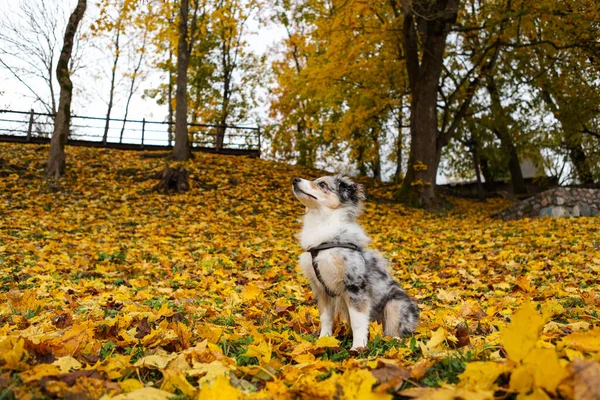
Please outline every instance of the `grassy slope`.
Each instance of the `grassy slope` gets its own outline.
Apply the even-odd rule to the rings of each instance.
[[[231,383],[246,394],[319,396],[326,398],[355,383],[370,388],[372,376],[366,373],[377,366],[377,357],[394,360],[396,375],[412,370],[413,377],[394,389],[455,384],[466,363],[479,360],[503,361],[499,331],[527,298],[546,310],[544,345],[552,349],[567,333],[598,323],[598,280],[600,235],[597,221],[591,218],[505,222],[490,220],[488,216],[508,204],[499,200],[483,205],[455,199],[456,208],[446,216],[431,215],[390,203],[391,189],[365,181],[370,198],[361,221],[374,240],[372,246],[386,254],[396,277],[420,303],[423,318],[414,339],[399,341],[376,337],[381,327],[372,326],[374,340],[361,361],[350,356],[343,328],[337,332],[340,343],[314,344],[318,323],[317,309],[305,279],[299,275],[296,260],[301,250],[294,239],[304,209],[289,192],[292,176],[316,178],[319,172],[261,160],[200,154],[186,166],[191,172],[191,192],[168,196],[148,192],[155,181],[147,179],[165,165],[163,159],[141,159],[138,153],[68,147],[68,174],[59,187],[49,186],[42,177],[47,147],[0,144],[0,374],[0,394],[63,396],[80,391],[92,397],[136,389],[141,383],[192,398],[225,370],[233,371]],[[452,351],[455,329],[460,322],[469,327],[470,345]],[[99,371],[70,385],[63,373],[80,367]],[[508,391],[507,373],[487,385],[468,390]],[[596,351],[574,347],[584,358],[598,357]],[[575,357],[562,348],[556,348],[558,357]],[[164,364],[143,357],[155,354]]]

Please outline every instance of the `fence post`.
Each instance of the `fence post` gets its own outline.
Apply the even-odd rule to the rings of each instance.
[[[32,130],[34,119],[34,109],[31,109],[30,114],[28,129],[27,134],[27,142],[31,142]]]
[[[146,120],[147,119],[143,118],[142,125],[142,131],[141,146],[142,151],[144,148],[144,142],[145,128]]]

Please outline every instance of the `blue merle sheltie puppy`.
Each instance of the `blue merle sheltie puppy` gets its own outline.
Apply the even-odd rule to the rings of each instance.
[[[362,186],[351,181],[348,177],[338,175],[322,177],[314,181],[297,178],[293,179],[293,193],[306,207],[302,230],[299,236],[304,252],[300,258],[301,269],[308,279],[318,304],[321,324],[320,337],[332,335],[334,318],[338,316],[349,322],[353,333],[352,351],[357,351],[366,346],[369,338],[369,323],[376,320],[382,323],[385,335],[395,337],[412,334],[416,327],[419,313],[417,305],[391,276],[385,259],[377,252],[366,248],[370,241],[357,220],[362,208],[362,202],[365,198]]]

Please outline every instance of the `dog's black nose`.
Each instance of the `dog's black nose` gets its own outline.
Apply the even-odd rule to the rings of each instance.
[[[294,178],[293,179],[293,184],[298,184],[300,183],[302,179],[297,177],[296,177]]]

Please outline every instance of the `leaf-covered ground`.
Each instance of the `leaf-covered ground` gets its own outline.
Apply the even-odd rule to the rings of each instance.
[[[336,332],[336,339],[317,340],[318,318],[316,303],[295,262],[301,251],[293,236],[299,229],[303,208],[289,192],[292,176],[316,178],[319,172],[261,160],[200,154],[189,164],[191,192],[165,196],[148,190],[157,182],[150,178],[165,165],[164,159],[140,158],[140,153],[68,147],[68,176],[58,187],[43,180],[47,146],[0,144],[0,398],[99,398],[103,396],[152,399],[176,398],[302,398],[379,399],[408,397],[481,399],[488,398],[589,398],[599,391],[600,346],[598,273],[600,269],[600,220],[591,218],[525,220],[505,223],[488,217],[508,203],[494,199],[485,204],[454,199],[455,208],[446,215],[432,215],[390,203],[391,189],[365,181],[370,198],[361,221],[374,240],[371,246],[386,254],[396,277],[421,306],[421,320],[416,336],[399,341],[382,336],[381,327],[373,323],[368,351],[357,358],[348,353],[351,341],[343,324]]]

